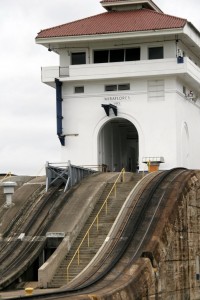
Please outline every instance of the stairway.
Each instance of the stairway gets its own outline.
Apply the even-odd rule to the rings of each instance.
[[[131,179],[129,178],[130,181],[122,183],[118,183],[117,186],[116,199],[114,193],[109,197],[108,206],[108,211],[106,215],[105,211],[105,207],[102,211],[99,216],[98,231],[96,224],[93,227],[90,232],[90,244],[88,248],[88,241],[87,237],[81,247],[79,266],[77,262],[78,261],[77,257],[76,257],[70,267],[69,272],[69,280],[71,280],[81,272],[88,264],[95,255],[103,243],[111,228],[120,210],[128,195],[135,185],[141,179],[141,175],[137,174],[131,174]],[[51,282],[48,286],[52,288],[60,287],[67,284],[67,267],[70,261],[88,229],[91,224],[95,218],[112,187],[114,183],[108,183],[105,188],[93,211],[85,224],[76,240],[73,245],[68,254],[62,262],[53,278]]]

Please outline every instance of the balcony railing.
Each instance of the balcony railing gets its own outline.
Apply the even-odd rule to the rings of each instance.
[[[54,82],[56,77],[57,78],[68,77],[69,75],[69,67],[61,67],[54,66],[50,67],[42,67],[41,70],[41,78],[43,82]]]
[[[187,75],[194,80],[200,85],[200,68],[196,65],[188,58],[185,57],[183,63],[178,63],[176,58],[168,59],[146,60],[137,61],[131,62],[109,63],[95,64],[75,65],[71,65],[67,67],[48,67],[42,68],[42,81],[46,83],[54,82],[55,78],[59,78],[63,81],[80,80],[109,79],[116,78],[124,78],[133,77],[137,78],[151,76],[158,76],[177,75],[182,76]]]

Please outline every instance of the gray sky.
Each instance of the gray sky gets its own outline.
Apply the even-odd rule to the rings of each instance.
[[[58,65],[58,56],[52,52],[48,52],[46,48],[35,44],[35,38],[38,32],[43,29],[100,13],[105,11],[100,5],[99,0],[5,0],[0,0],[0,36],[1,40],[0,55],[0,169],[0,173],[6,173],[10,171],[17,174],[39,175],[46,161],[60,162],[60,143],[56,135],[55,98],[55,90],[41,83],[40,76],[40,70],[41,66],[49,66]],[[161,9],[165,13],[185,18],[192,22],[195,27],[200,31],[200,20],[199,16],[200,4],[200,0],[153,0]]]

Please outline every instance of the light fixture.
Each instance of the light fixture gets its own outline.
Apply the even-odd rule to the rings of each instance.
[[[52,50],[50,47],[50,43],[49,45],[48,50],[50,53]]]

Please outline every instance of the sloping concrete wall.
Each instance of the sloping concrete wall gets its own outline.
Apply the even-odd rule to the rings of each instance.
[[[112,181],[117,177],[118,173],[102,173],[104,174],[90,176],[90,177],[83,180],[79,186],[69,198],[65,206],[60,214],[52,225],[49,231],[57,232],[61,231],[65,231],[66,236],[65,237],[59,246],[49,259],[42,265],[38,271],[38,278],[39,286],[43,288],[47,288],[61,262],[64,258],[68,252],[83,226],[87,220],[93,209],[96,203],[100,197],[105,187],[106,183]]]
[[[127,267],[125,272],[119,276],[114,283],[110,283],[109,287],[97,292],[94,299],[109,300],[115,299],[126,300],[162,299],[165,300],[200,299],[199,295],[200,287],[200,220],[200,171],[191,171],[187,178],[176,182],[168,195],[166,202],[153,233],[148,243],[145,248],[144,257],[139,258],[135,263]]]

